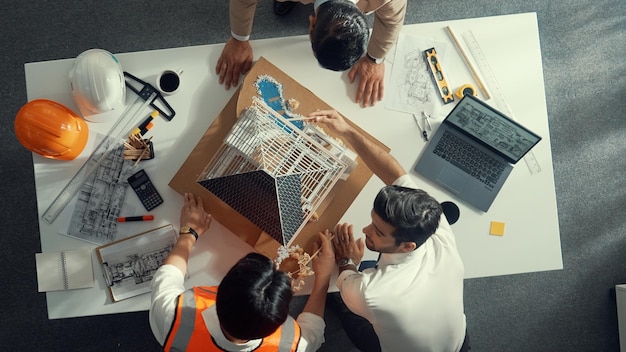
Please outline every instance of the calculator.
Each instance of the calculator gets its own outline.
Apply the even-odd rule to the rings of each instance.
[[[141,169],[136,173],[129,177],[127,180],[131,187],[137,195],[140,200],[147,211],[151,210],[163,203],[163,199],[154,186],[144,169]]]

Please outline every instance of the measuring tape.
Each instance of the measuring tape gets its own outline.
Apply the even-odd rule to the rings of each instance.
[[[151,85],[124,71],[126,82],[126,86],[138,95],[137,99],[126,108],[122,114],[114,124],[105,137],[96,147],[88,159],[57,196],[43,214],[42,218],[47,224],[52,224],[58,217],[84,184],[111,152],[115,150],[122,145],[132,128],[137,123],[137,119],[141,112],[149,106],[159,111],[167,120],[171,120],[174,116],[175,112],[158,91]]]
[[[454,94],[458,99],[462,99],[464,95],[468,95],[477,96],[476,91],[473,85],[469,84],[465,84],[458,88]]]
[[[496,78],[487,61],[479,44],[471,31],[463,33],[463,37],[478,67],[486,81],[488,87],[491,92],[492,99],[494,99],[494,104],[498,109],[506,114],[510,117],[515,120],[513,113],[506,99],[497,82]],[[535,174],[541,172],[541,168],[534,155],[533,151],[531,150],[523,157],[531,174]]]

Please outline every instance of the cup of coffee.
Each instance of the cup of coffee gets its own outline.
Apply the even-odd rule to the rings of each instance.
[[[159,91],[163,94],[168,95],[174,94],[180,87],[182,70],[177,71],[171,70],[166,70],[157,75],[156,82],[156,86]]]

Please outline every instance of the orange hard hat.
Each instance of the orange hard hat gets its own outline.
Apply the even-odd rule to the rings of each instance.
[[[14,124],[15,133],[20,143],[27,149],[48,158],[63,160],[71,160],[77,157],[85,147],[88,137],[88,127],[85,121],[74,112],[63,105],[47,99],[36,99],[25,104],[18,112]]]

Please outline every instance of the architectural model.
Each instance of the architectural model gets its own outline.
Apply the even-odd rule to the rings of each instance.
[[[340,156],[336,156],[338,148],[326,142],[329,138],[321,129],[307,128],[305,132],[285,119],[262,100],[255,97],[251,106],[243,111],[219,150],[212,160],[204,169],[197,181],[204,187],[267,233],[282,245],[288,245],[310,218],[333,186],[342,176],[347,166]]]

